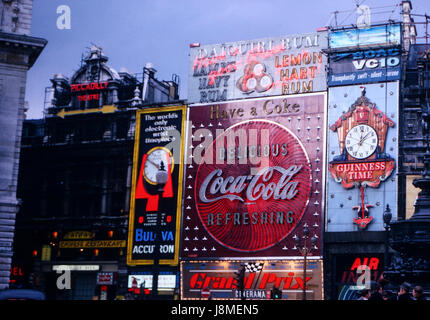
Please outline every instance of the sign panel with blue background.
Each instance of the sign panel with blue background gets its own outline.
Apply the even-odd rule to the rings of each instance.
[[[334,53],[330,55],[330,60],[328,80],[328,85],[331,86],[345,85],[399,80],[401,75],[401,47],[392,47],[390,48],[383,48]]]
[[[333,31],[329,33],[329,48],[332,49],[361,48],[383,46],[395,46],[401,44],[401,29],[400,24],[386,24],[388,25],[375,26],[368,28],[354,28],[343,30]]]

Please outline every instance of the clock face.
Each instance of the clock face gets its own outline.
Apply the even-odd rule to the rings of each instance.
[[[156,179],[157,175],[161,170],[167,172],[169,163],[171,167],[171,173],[174,167],[173,156],[171,152],[167,148],[161,147],[155,147],[148,152],[146,160],[144,164],[143,176],[147,182],[154,185],[158,184]]]
[[[345,144],[348,154],[355,158],[360,159],[364,159],[372,155],[376,149],[378,144],[378,137],[376,131],[371,127],[367,125],[358,125],[349,130],[346,136],[345,140]]]

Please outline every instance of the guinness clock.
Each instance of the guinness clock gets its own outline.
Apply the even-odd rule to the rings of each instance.
[[[363,159],[367,158],[372,155],[375,151],[378,145],[378,137],[375,129],[370,126],[365,124],[361,124],[354,127],[347,133],[345,140],[346,150],[351,157],[358,159]]]

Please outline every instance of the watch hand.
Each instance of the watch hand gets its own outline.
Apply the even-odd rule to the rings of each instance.
[[[146,162],[147,161],[156,167],[158,168],[156,169],[159,169],[159,165],[158,165],[152,161],[148,158],[147,158]]]

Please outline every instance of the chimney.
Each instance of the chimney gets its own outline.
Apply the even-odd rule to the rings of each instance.
[[[403,38],[404,50],[409,53],[410,45],[415,43],[416,41],[416,28],[414,22],[414,21],[411,17],[412,6],[411,1],[407,0],[403,0],[402,3],[403,28]]]

